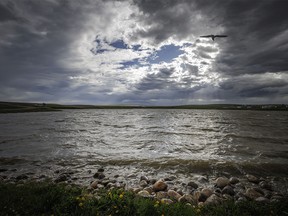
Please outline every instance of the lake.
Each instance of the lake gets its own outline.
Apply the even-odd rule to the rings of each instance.
[[[8,169],[5,173],[6,177],[12,178],[20,173],[28,173],[34,176],[44,175],[51,177],[60,170],[73,170],[76,183],[86,183],[91,176],[90,172],[94,172],[100,167],[104,167],[108,176],[119,174],[127,178],[135,175],[134,181],[141,175],[148,175],[157,177],[174,175],[181,179],[188,179],[192,176],[204,175],[210,178],[221,175],[228,175],[239,176],[249,173],[260,176],[283,178],[287,183],[288,171],[288,112],[268,111],[207,110],[163,109],[121,109],[95,110],[67,110],[59,112],[0,114],[0,164],[2,169]]]

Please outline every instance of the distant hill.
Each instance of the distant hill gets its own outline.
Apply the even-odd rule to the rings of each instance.
[[[65,105],[45,103],[33,103],[11,102],[0,102],[0,113],[7,113],[30,112],[35,112],[60,111],[64,109],[206,109],[229,110],[263,110],[288,111],[288,105],[284,104],[275,104],[253,105],[228,104],[221,104],[199,105],[190,105],[168,106],[146,106],[124,105]]]

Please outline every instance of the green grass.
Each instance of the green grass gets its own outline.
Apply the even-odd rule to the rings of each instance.
[[[228,201],[218,206],[208,206],[200,207],[188,205],[181,203],[177,203],[168,205],[152,199],[138,197],[131,192],[120,190],[116,190],[110,191],[104,190],[94,195],[80,187],[76,186],[54,184],[49,182],[41,183],[30,182],[22,185],[8,184],[0,183],[0,215],[107,215],[146,215],[150,216],[163,215],[177,215],[181,216],[190,215],[209,215],[214,216],[231,215],[288,215],[288,204],[287,200],[277,203],[264,205],[253,202],[246,202],[236,205],[232,202]]]

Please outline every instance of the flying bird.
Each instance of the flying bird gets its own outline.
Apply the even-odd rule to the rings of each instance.
[[[215,38],[218,37],[229,37],[226,35],[206,35],[204,36],[199,36],[201,37],[210,38],[214,41]]]

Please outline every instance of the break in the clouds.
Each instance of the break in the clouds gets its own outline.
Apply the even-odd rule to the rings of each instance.
[[[218,1],[208,0],[125,0],[119,1],[105,0],[45,0],[41,1],[35,0],[1,0],[0,5],[0,101],[33,101],[65,103],[102,104],[126,104],[159,105],[213,103],[288,103],[288,15],[286,11],[288,2],[283,0],[222,0]],[[211,38],[200,38],[201,35],[226,34],[228,38],[216,38],[214,42]]]

